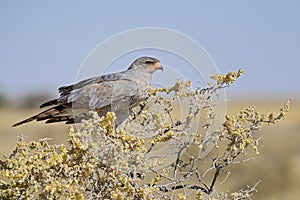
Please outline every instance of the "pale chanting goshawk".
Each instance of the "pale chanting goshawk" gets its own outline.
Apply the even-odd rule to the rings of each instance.
[[[95,77],[84,80],[72,85],[60,87],[59,89],[60,97],[49,101],[41,105],[40,108],[51,106],[52,107],[40,113],[13,125],[13,127],[32,121],[41,121],[46,120],[46,123],[62,122],[63,121],[67,124],[69,124],[81,122],[82,119],[86,119],[88,111],[94,110],[101,116],[106,115],[107,112],[115,112],[116,116],[116,126],[120,125],[123,121],[127,119],[131,108],[135,106],[147,97],[152,75],[158,69],[163,70],[159,60],[155,58],[145,56],[137,59],[133,62],[127,70],[118,73],[114,73]]]

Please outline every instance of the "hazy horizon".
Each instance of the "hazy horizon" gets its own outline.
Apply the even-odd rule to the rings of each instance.
[[[188,3],[179,3],[175,1],[153,1],[151,5],[136,1],[131,4],[124,2],[113,3],[109,2],[88,2],[56,1],[46,2],[28,1],[24,2],[2,1],[0,5],[0,56],[2,73],[0,75],[0,93],[14,98],[33,93],[35,94],[45,92],[54,97],[58,95],[57,90],[59,86],[71,84],[76,80],[76,75],[81,64],[94,47],[113,35],[135,28],[150,27],[160,27],[175,30],[187,35],[203,46],[214,61],[222,73],[243,68],[245,72],[242,78],[228,90],[228,96],[233,97],[245,98],[256,96],[262,98],[266,97],[283,99],[300,97],[300,81],[298,77],[300,73],[300,38],[300,14],[298,10],[300,3],[296,1],[259,1],[243,2],[235,1],[229,2],[207,3],[195,1]],[[129,59],[116,68],[117,72],[123,70],[131,63]],[[168,60],[161,62],[170,65]]]

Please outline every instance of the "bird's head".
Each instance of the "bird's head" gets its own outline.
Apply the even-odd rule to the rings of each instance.
[[[150,57],[148,57],[144,56],[146,57],[141,57],[136,59],[130,66],[128,69],[128,70],[133,69],[141,70],[145,70],[150,73],[152,74],[154,72],[159,69],[162,70],[163,70],[163,68],[158,59]]]

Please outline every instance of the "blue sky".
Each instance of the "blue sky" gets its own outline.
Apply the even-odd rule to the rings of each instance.
[[[176,1],[150,1],[146,2],[138,1],[7,1],[0,1],[0,92],[13,96],[18,96],[30,93],[49,92],[55,96],[57,87],[74,82],[78,69],[91,50],[97,45],[113,35],[133,28],[152,27],[161,27],[175,30],[190,36],[205,48],[222,73],[242,68],[245,72],[244,76],[228,91],[229,96],[241,97],[267,96],[285,99],[289,97],[296,98],[300,97],[300,47],[300,5],[299,1]],[[123,66],[118,70],[124,70]]]

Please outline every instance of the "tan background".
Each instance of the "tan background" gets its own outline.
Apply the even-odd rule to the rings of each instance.
[[[259,192],[255,194],[254,199],[297,199],[300,195],[300,125],[299,121],[300,101],[293,101],[290,112],[286,120],[277,125],[264,126],[260,134],[263,139],[263,145],[260,149],[260,155],[256,156],[254,160],[230,167],[231,174],[226,182],[216,187],[217,191],[222,191],[226,190],[233,191],[243,188],[247,185],[253,185],[259,180],[263,181],[257,187]],[[13,107],[0,108],[0,155],[2,160],[4,155],[8,155],[13,149],[18,135],[23,135],[27,141],[34,140],[45,137],[52,138],[51,143],[66,143],[69,125],[59,124],[46,125],[41,122],[34,122],[15,128],[10,127],[12,124],[39,111],[38,109],[24,109]],[[255,105],[260,112],[277,111],[284,102],[274,101],[264,101],[248,100],[242,101],[230,101],[227,106],[227,113],[232,114],[237,113],[242,106]]]

